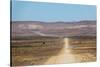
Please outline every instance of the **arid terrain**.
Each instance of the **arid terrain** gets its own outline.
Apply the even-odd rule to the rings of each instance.
[[[57,22],[47,22],[33,21],[13,21],[12,24],[12,36],[40,36],[38,35],[42,36],[47,35],[51,36],[49,35],[53,36],[57,36],[55,35],[62,36],[67,36],[65,37],[72,36],[96,36],[96,21],[84,21],[70,22],[59,22],[61,21]]]
[[[19,37],[21,39],[16,38],[13,40],[12,41],[12,65],[34,65],[47,64],[68,63],[72,63],[85,62],[89,62],[96,61],[96,38],[94,37],[71,37],[67,38],[51,37],[42,37],[38,36],[40,37],[31,37],[29,41],[29,39],[25,39],[24,37],[24,39]]]
[[[35,21],[33,22],[27,22],[29,23],[22,21],[16,21],[12,23],[12,30],[11,47],[11,52],[12,56],[11,60],[12,64],[10,65],[17,66],[35,65],[48,64],[56,64],[71,63],[88,62],[96,61],[96,21],[82,21],[74,23],[72,22],[66,22],[68,23],[62,22],[49,23]]]

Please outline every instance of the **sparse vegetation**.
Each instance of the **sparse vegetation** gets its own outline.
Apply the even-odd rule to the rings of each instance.
[[[28,38],[26,37],[22,38],[24,37],[20,38],[22,37],[13,38],[11,46],[12,52],[12,65],[16,66],[17,64],[17,66],[22,65],[32,65],[45,64],[49,64],[62,63],[64,62],[60,62],[63,60],[59,60],[58,62],[58,59],[60,59],[64,58],[64,60],[68,61],[67,58],[67,56],[65,57],[59,55],[62,55],[67,52],[64,51],[70,51],[70,54],[69,53],[65,55],[71,56],[70,55],[71,53],[75,59],[72,60],[79,60],[77,61],[73,61],[76,62],[83,62],[92,61],[96,61],[96,37],[90,36],[92,37],[84,37],[86,36],[82,37],[81,36],[79,37],[68,37],[68,43],[66,44],[64,42],[64,38],[58,37],[43,37],[37,36],[39,37],[32,37]],[[64,45],[69,45],[67,48],[64,48]],[[51,60],[48,59],[52,58],[51,59]]]

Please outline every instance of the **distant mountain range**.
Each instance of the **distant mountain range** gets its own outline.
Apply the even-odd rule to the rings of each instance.
[[[11,33],[12,31],[12,36],[96,36],[96,21],[86,21],[72,22],[61,22],[63,21],[55,22],[47,22],[33,21],[12,21],[11,24],[12,22],[11,28],[12,26]]]

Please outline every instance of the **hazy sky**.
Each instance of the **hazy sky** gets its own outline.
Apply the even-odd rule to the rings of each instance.
[[[12,4],[12,20],[15,21],[73,21],[88,20],[96,20],[96,6],[94,5],[86,5],[70,4],[66,4],[50,3],[36,2],[26,1],[13,1]]]

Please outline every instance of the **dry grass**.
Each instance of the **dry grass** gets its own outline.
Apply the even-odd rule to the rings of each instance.
[[[12,54],[12,65],[14,66],[18,66],[23,65],[21,66],[28,65],[34,65],[47,64],[51,64],[66,63],[70,63],[85,62],[96,61],[96,38],[94,37],[74,37],[73,39],[73,37],[62,39],[64,38],[54,37],[38,37],[25,38],[27,39],[18,37],[17,38],[13,38],[11,46],[12,52],[11,50]]]

